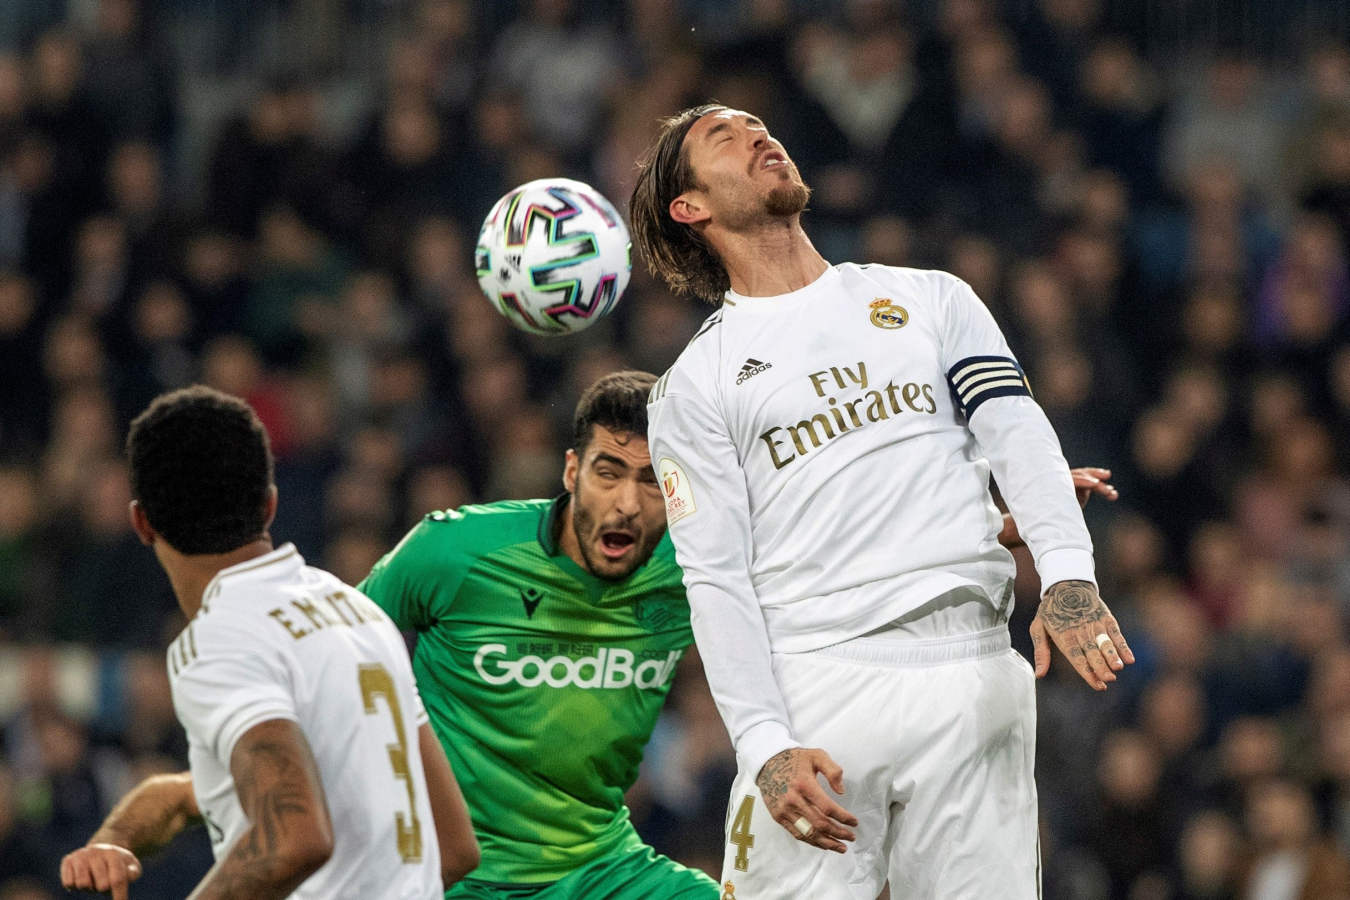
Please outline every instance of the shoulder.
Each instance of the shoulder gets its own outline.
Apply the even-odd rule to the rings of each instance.
[[[223,591],[201,609],[170,644],[166,653],[171,681],[177,689],[183,676],[194,670],[201,671],[203,665],[211,669],[222,663],[229,666],[276,659],[283,650],[273,628],[264,627],[268,610],[280,603],[270,604],[271,596],[242,596],[236,591]]]
[[[654,404],[671,392],[672,387],[677,388],[677,393],[685,393],[703,381],[697,375],[715,370],[715,364],[719,355],[725,307],[720,307],[707,317],[683,349],[672,366],[655,383],[649,394],[648,404]]]
[[[682,587],[682,571],[678,564],[672,540],[667,530],[653,551],[646,567],[651,577],[662,583],[669,582]]]
[[[418,550],[477,556],[502,547],[534,539],[537,534],[541,520],[546,517],[552,500],[537,499],[504,501],[486,504],[468,505],[453,509],[439,510],[428,513],[403,542]]]
[[[957,286],[966,284],[960,278],[948,272],[932,269],[923,269],[875,264],[842,263],[836,267],[845,282],[851,284],[875,283],[910,291],[934,291],[944,294]]]

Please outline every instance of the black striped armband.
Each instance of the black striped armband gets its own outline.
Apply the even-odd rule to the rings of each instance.
[[[972,356],[959,361],[947,373],[948,384],[961,409],[968,420],[982,403],[992,398],[1014,396],[1032,396],[1025,374],[1015,359],[998,356]]]

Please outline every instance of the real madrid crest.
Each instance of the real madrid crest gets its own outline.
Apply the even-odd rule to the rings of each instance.
[[[909,320],[908,312],[889,298],[879,297],[870,302],[870,322],[881,329],[898,329],[907,324]]]

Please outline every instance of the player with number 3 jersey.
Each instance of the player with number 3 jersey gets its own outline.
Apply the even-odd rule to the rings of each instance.
[[[161,396],[133,423],[127,446],[131,464],[133,528],[160,560],[189,623],[167,651],[175,710],[189,737],[190,773],[147,779],[122,800],[86,846],[66,856],[60,873],[66,887],[107,891],[119,899],[140,873],[139,856],[164,844],[189,823],[201,820],[208,830],[216,863],[193,893],[192,898],[430,898],[475,866],[478,856],[466,808],[448,763],[426,720],[401,637],[386,615],[365,595],[326,572],[307,566],[291,544],[274,549],[267,531],[278,502],[266,434],[252,410],[241,400],[199,386]]]

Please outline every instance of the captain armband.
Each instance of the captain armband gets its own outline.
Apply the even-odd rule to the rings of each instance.
[[[989,399],[1013,396],[1032,396],[1028,381],[1020,365],[1012,357],[996,356],[972,356],[961,360],[947,371],[947,383],[968,421],[979,406]]]

